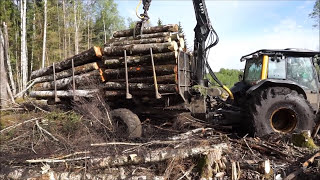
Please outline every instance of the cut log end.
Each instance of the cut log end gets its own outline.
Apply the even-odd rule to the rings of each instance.
[[[170,25],[173,26],[169,28],[169,31],[174,32],[178,32],[179,28],[177,24]]]
[[[92,47],[94,48],[95,53],[97,57],[101,58],[102,56],[102,51],[100,47],[96,46]]]

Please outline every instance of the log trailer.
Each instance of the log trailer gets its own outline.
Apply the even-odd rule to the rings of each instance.
[[[134,29],[119,31],[115,32],[103,49],[95,47],[51,66],[32,72],[31,77],[36,83],[29,96],[55,102],[78,97],[92,97],[94,93],[102,93],[113,110],[111,114],[115,117],[122,120],[127,126],[129,137],[138,137],[142,135],[141,123],[137,115],[150,114],[177,114],[177,112],[190,112],[195,117],[212,121],[212,114],[217,112],[216,101],[221,102],[219,97],[222,88],[230,95],[222,107],[228,107],[221,111],[226,117],[238,113],[242,115],[229,121],[214,121],[219,124],[229,124],[245,133],[249,133],[254,136],[262,136],[273,132],[282,133],[290,133],[302,130],[312,130],[319,105],[319,85],[318,74],[315,67],[315,60],[320,53],[315,51],[294,49],[274,50],[270,49],[260,50],[242,57],[240,61],[246,61],[243,79],[230,90],[220,82],[209,65],[207,59],[210,48],[214,47],[219,41],[218,35],[212,27],[204,0],[193,0],[193,4],[197,21],[195,28],[194,49],[193,53],[187,52],[184,46],[183,36],[177,33],[178,29],[177,25],[168,25],[152,27],[147,27],[145,22],[149,19],[147,12],[152,0],[143,0],[144,10],[143,14],[138,15],[141,20]],[[83,86],[85,81],[96,81],[100,76],[102,81],[92,89]],[[206,78],[207,73],[216,81],[220,88],[209,86],[209,82]],[[72,90],[66,90],[71,84]]]

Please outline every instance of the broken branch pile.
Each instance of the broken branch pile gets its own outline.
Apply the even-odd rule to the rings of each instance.
[[[38,178],[55,177],[51,179],[76,179],[107,179],[105,178],[114,179],[177,179],[192,179],[266,179],[301,179],[302,175],[308,171],[307,167],[312,165],[320,155],[320,153],[309,152],[311,156],[306,159],[304,153],[305,149],[300,149],[291,145],[286,142],[279,141],[280,136],[276,135],[262,139],[244,137],[239,139],[229,137],[226,135],[211,128],[198,128],[180,134],[176,134],[164,139],[140,139],[139,142],[102,142],[89,145],[88,143],[85,151],[76,151],[72,153],[56,153],[49,155],[39,155],[34,158],[23,157],[16,161],[1,159],[5,169],[0,171],[0,179],[20,179],[23,177]],[[319,173],[312,175],[313,178],[318,177]],[[305,178],[310,179],[311,175]],[[51,136],[59,136],[48,134]]]
[[[114,33],[113,38],[109,39],[103,48],[95,47],[60,62],[56,63],[49,67],[43,68],[32,72],[31,77],[36,82],[29,96],[42,99],[64,96],[63,97],[81,96],[88,97],[92,89],[96,91],[101,91],[108,97],[112,97],[126,95],[130,99],[130,92],[136,96],[145,96],[163,93],[177,93],[177,61],[179,52],[186,51],[184,40],[184,36],[178,33],[178,25],[162,25],[164,26],[148,27],[144,28],[142,35],[133,36],[133,29],[118,31]],[[88,85],[97,84],[99,85],[93,88]],[[72,88],[74,93],[66,92]],[[82,92],[76,94],[76,90]],[[87,90],[89,94],[85,94]]]

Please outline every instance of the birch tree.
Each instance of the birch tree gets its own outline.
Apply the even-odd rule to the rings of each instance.
[[[28,65],[27,52],[27,48],[26,29],[26,8],[27,0],[21,0],[21,10],[20,8],[21,14],[21,73],[22,81],[21,86],[22,84],[22,89],[24,89],[27,87],[28,73]]]
[[[4,40],[1,28],[0,30],[0,84],[1,82],[0,91],[0,108],[6,107],[8,103],[9,95],[8,97],[7,86],[8,83],[7,78],[7,74],[5,68],[4,51]]]
[[[45,66],[46,52],[46,35],[47,31],[46,33],[47,29],[47,0],[44,0],[44,23],[43,30],[44,28],[43,38],[43,42],[42,57],[42,68],[46,67]]]
[[[10,62],[9,43],[9,37],[6,23],[4,22],[3,21],[4,38],[4,56],[6,63],[6,68],[8,72],[10,83],[10,84],[12,91],[13,95],[17,94],[16,93],[16,87],[13,76],[11,62]]]
[[[77,4],[76,0],[74,2],[74,19],[75,35],[74,39],[75,47],[75,54],[78,54],[79,52],[79,43],[78,32],[79,26],[77,20]]]

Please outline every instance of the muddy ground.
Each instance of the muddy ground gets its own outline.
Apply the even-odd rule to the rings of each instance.
[[[1,111],[0,150],[0,179],[119,179],[214,179],[282,179],[292,174],[294,179],[320,179],[320,161],[317,157],[304,168],[301,167],[309,158],[318,152],[318,148],[312,149],[293,146],[290,135],[286,136],[275,134],[260,138],[240,137],[229,128],[216,127],[200,120],[193,118],[187,113],[183,113],[172,119],[168,119],[144,115],[141,119],[143,128],[143,134],[141,138],[128,138],[123,124],[108,118],[109,109],[107,104],[88,103],[74,104],[72,109],[63,105],[52,106],[30,100]],[[266,161],[270,162],[271,172],[261,165]],[[320,144],[319,137],[314,142]],[[156,155],[160,157],[147,157]]]

